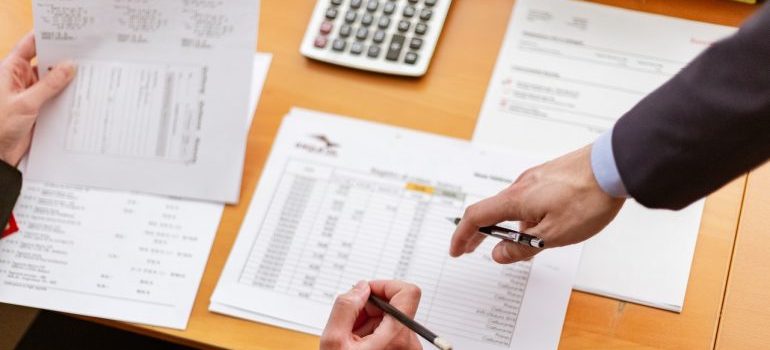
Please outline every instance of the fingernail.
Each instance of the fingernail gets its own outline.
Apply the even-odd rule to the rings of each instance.
[[[57,69],[58,68],[67,73],[68,78],[74,76],[75,73],[77,68],[75,62],[71,60],[67,60],[57,65]]]
[[[368,282],[361,280],[354,285],[352,290],[356,292],[361,292],[365,291],[366,287],[366,286],[368,283]]]
[[[493,259],[496,261],[510,261],[511,257],[505,245],[497,245],[493,250]]]
[[[505,260],[510,261],[512,258],[509,251],[505,245],[503,245],[502,247],[501,245],[502,255],[502,256]]]

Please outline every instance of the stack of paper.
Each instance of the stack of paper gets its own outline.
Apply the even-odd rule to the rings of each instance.
[[[295,109],[284,120],[237,240],[211,300],[210,310],[314,334],[321,333],[336,295],[347,290],[358,280],[399,279],[418,284],[424,291],[416,319],[460,349],[557,348],[580,253],[580,246],[549,250],[531,261],[508,265],[494,264],[489,255],[494,242],[490,240],[474,254],[455,259],[448,256],[449,243],[454,226],[447,218],[460,217],[466,206],[503,189],[519,174],[540,160],[511,153],[501,153],[473,146],[469,142],[304,110]]]
[[[15,212],[21,232],[0,241],[0,301],[9,303],[98,317],[185,329],[223,209],[222,201],[235,202],[238,198],[246,140],[251,121],[272,58],[268,54],[254,55],[258,1],[248,0],[221,2],[153,2],[36,0],[34,6],[39,63],[43,68],[65,59],[74,59],[79,67],[77,77],[64,93],[43,109],[37,128],[21,194]],[[201,202],[183,198],[205,199],[213,202]]]
[[[221,216],[224,205],[151,195],[25,180],[21,195],[14,210],[21,232],[0,241],[0,302],[118,320],[182,329],[186,327],[200,281]],[[258,54],[254,60],[254,76],[252,82],[251,111],[255,109],[271,60],[271,54]],[[253,113],[241,120],[250,124]]]
[[[590,143],[640,100],[675,74],[710,44],[734,32],[733,28],[629,11],[581,1],[553,0],[518,0],[494,72],[474,136],[474,143],[492,144],[553,158]],[[703,206],[701,201],[680,212],[652,211],[630,200],[611,225],[585,244],[576,286],[580,290],[675,311],[682,309]],[[651,231],[658,238],[665,237],[665,245],[658,239],[649,239]]]

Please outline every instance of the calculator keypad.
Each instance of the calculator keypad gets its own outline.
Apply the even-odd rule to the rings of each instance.
[[[328,7],[324,13],[325,18],[318,30],[313,46],[320,49],[357,56],[364,55],[371,59],[384,59],[388,61],[415,65],[421,58],[420,52],[424,47],[424,37],[430,29],[430,23],[434,16],[434,8],[439,0],[328,0]]]

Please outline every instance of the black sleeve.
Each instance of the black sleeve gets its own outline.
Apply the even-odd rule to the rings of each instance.
[[[713,45],[668,82],[648,96],[619,120],[614,129],[612,142],[616,163],[622,180],[630,195],[643,205],[655,208],[680,209],[716,190],[731,180],[761,164],[770,157],[770,6],[763,6],[736,34]]]
[[[22,175],[20,171],[14,167],[4,162],[0,161],[0,225],[1,223],[0,232],[6,227],[21,190],[22,182]]]

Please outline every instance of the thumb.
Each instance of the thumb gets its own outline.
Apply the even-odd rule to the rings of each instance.
[[[542,249],[531,247],[508,241],[500,241],[494,248],[492,254],[493,260],[501,264],[509,264],[525,260],[539,253]]]
[[[350,337],[351,334],[360,313],[366,305],[370,292],[370,288],[368,283],[362,281],[358,283],[348,292],[338,296],[334,303],[333,307],[322,336],[322,341],[333,343],[341,342]]]
[[[492,255],[492,259],[497,262],[503,264],[508,264],[529,259],[543,250],[542,248],[537,248],[509,241],[502,240],[493,248]],[[534,231],[537,231],[545,226],[549,226],[547,222],[548,218],[546,218],[541,222],[536,224],[531,222],[526,222],[522,221],[520,224],[520,230],[536,237],[542,237],[542,235]]]
[[[26,102],[26,105],[35,107],[37,110],[47,101],[59,94],[68,85],[75,75],[76,68],[72,61],[67,61],[57,65],[41,79],[36,83],[20,94],[20,99]]]

